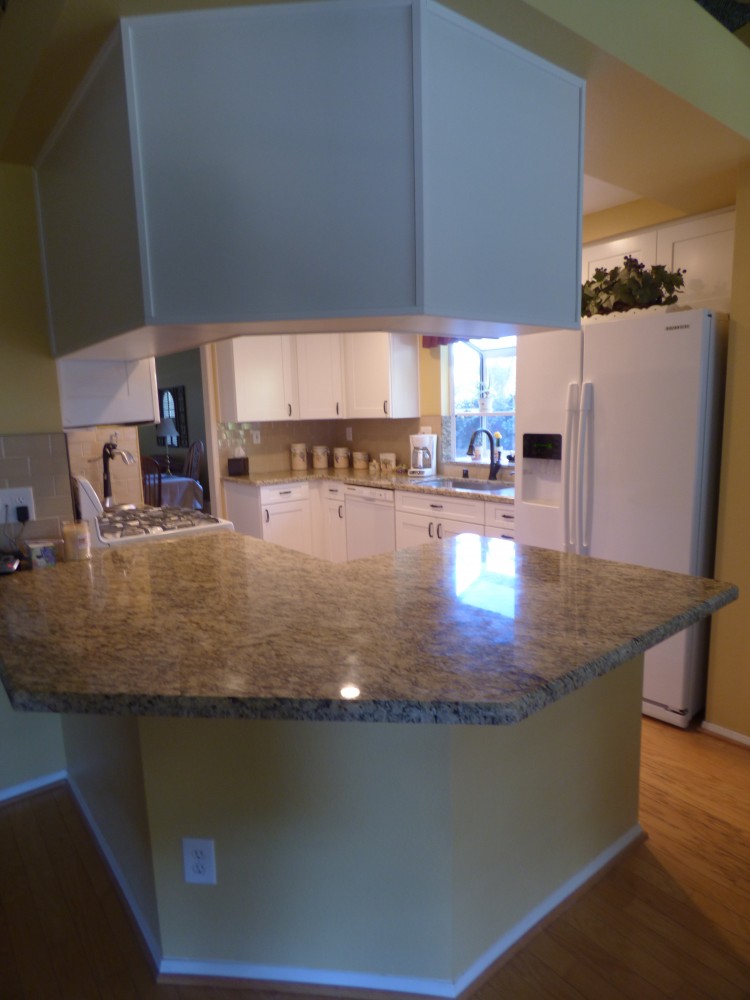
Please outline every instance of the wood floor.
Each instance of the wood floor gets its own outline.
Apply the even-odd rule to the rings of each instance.
[[[480,987],[471,1000],[541,1000],[547,998],[600,1000],[670,998],[677,1000],[737,1000],[750,998],[750,748],[732,745],[700,732],[686,732],[644,719],[640,820],[649,836]],[[246,990],[158,985],[107,872],[65,785],[0,806],[0,999],[5,1000],[244,1000],[278,1000],[276,994]]]

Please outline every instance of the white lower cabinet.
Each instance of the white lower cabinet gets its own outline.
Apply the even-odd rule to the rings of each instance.
[[[396,546],[398,550],[445,539],[463,533],[484,534],[484,501],[396,490],[395,507]]]
[[[514,504],[508,503],[501,503],[485,502],[485,535],[492,537],[515,539],[515,523]]]
[[[257,486],[248,484],[225,482],[224,487],[227,518],[233,522],[235,530],[309,555],[313,554],[310,502],[307,483],[293,483],[276,486]]]
[[[341,563],[347,561],[346,506],[343,484],[323,485],[321,508],[319,518],[319,528],[320,544],[318,550],[321,556],[331,562]],[[319,533],[314,532],[314,536]]]

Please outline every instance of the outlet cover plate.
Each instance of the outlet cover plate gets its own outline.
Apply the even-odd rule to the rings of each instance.
[[[197,884],[216,884],[217,880],[216,875],[215,852],[213,839],[189,838],[182,838],[184,878],[186,883]]]
[[[31,487],[0,488],[0,523],[18,523],[16,508],[20,506],[27,506],[29,513],[29,520],[35,520],[35,512],[33,496],[33,491]]]

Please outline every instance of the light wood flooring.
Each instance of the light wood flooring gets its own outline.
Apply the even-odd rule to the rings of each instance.
[[[697,731],[684,732],[644,719],[641,792],[641,823],[649,836],[529,942],[474,993],[471,1000],[542,1000],[546,998],[601,1000],[674,998],[678,1000],[746,1000],[750,997],[750,750]],[[278,1000],[278,994],[240,989],[158,985],[109,875],[65,785],[0,806],[0,999],[5,1000],[256,1000]]]

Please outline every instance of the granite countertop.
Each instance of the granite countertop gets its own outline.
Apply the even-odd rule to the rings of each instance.
[[[221,532],[94,552],[91,561],[66,563],[0,578],[0,676],[16,709],[200,717],[500,724],[515,723],[736,598],[738,589],[728,584],[571,555],[468,534],[436,544],[339,565],[315,559],[238,533]],[[347,701],[340,693],[345,684],[357,685],[361,696]]]
[[[457,489],[448,485],[426,485],[426,480],[410,477],[405,474],[373,475],[367,470],[337,469],[328,468],[319,470],[268,472],[258,472],[243,476],[222,475],[222,481],[240,483],[256,486],[272,486],[299,482],[320,481],[341,482],[345,484],[375,487],[380,489],[401,490],[476,499],[497,503],[513,503],[515,491],[513,483],[499,484],[505,488],[490,492],[483,489],[471,490],[471,484],[479,479],[467,479],[467,485]],[[451,477],[436,475],[435,480],[447,479]]]

